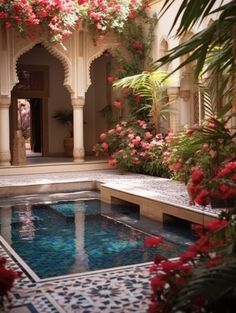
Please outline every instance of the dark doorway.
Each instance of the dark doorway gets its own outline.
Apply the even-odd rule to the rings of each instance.
[[[36,153],[41,153],[42,151],[42,122],[41,124],[42,118],[42,99],[37,98],[34,98],[30,99],[30,105],[31,125],[31,134],[30,139],[31,151],[35,152]]]

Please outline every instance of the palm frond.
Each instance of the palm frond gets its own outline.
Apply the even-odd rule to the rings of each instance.
[[[152,72],[143,72],[140,74],[123,78],[117,81],[113,85],[113,87],[118,88],[128,88],[132,89],[133,93],[137,93],[147,102],[143,108],[143,109],[137,111],[139,111],[148,109],[150,113],[152,120],[156,127],[158,127],[159,120],[162,112],[163,107],[164,109],[166,96],[164,95],[167,85],[170,81],[170,79],[167,79],[167,72],[159,70]]]
[[[232,292],[235,293],[236,285],[236,258],[226,261],[222,265],[212,268],[201,268],[195,271],[192,278],[186,286],[182,288],[175,300],[176,302],[175,306],[177,310],[184,310],[184,312],[187,312],[187,308],[191,305],[191,301],[199,297],[205,296],[207,300],[209,308],[214,308],[221,303],[223,298],[230,299]],[[230,300],[233,301],[233,299]]]

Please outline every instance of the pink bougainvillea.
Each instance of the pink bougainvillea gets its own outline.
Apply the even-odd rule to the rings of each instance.
[[[100,153],[104,153],[108,154],[110,166],[116,166],[122,170],[126,170],[141,171],[145,163],[150,159],[152,152],[155,147],[160,147],[160,149],[164,146],[165,142],[164,137],[162,134],[156,132],[154,125],[149,122],[142,120],[138,120],[134,122],[129,122],[123,121],[115,125],[115,127],[100,135],[100,142],[94,146],[94,150],[97,156]]]
[[[53,1],[47,0],[2,0],[0,3],[0,24],[4,25],[6,28],[13,27],[21,34],[29,39],[33,40],[43,35],[45,39],[54,42],[61,42],[69,36],[80,23],[85,22],[90,30],[95,34],[101,35],[106,33],[110,30],[121,32],[127,20],[141,14],[147,5],[145,0],[134,0],[130,1],[120,0],[57,0]]]

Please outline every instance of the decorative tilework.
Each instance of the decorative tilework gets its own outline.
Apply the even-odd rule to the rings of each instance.
[[[150,279],[149,264],[143,265],[129,266],[122,268],[104,271],[100,271],[75,275],[62,278],[54,278],[46,280],[41,280],[37,282],[32,281],[27,275],[23,273],[22,278],[16,281],[15,285],[10,294],[11,303],[8,303],[6,299],[1,312],[12,313],[113,313],[130,313],[134,312],[143,313],[147,311],[149,294],[150,293],[149,284]],[[0,244],[0,255],[6,257],[8,266],[16,270],[21,270],[20,266],[11,257],[4,248]]]
[[[75,277],[58,281],[51,281],[52,286],[47,289],[47,290],[59,305],[67,312],[95,313],[106,312],[113,313],[146,312],[148,307],[148,299],[150,291],[149,287],[150,275],[149,270],[149,265],[144,266],[136,266],[115,270]]]

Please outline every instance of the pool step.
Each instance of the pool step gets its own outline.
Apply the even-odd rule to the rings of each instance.
[[[113,202],[113,198],[118,199],[139,205],[140,209],[140,215],[162,222],[169,217],[176,217],[195,223],[203,225],[207,224],[208,222],[217,217],[217,214],[210,213],[197,208],[193,206],[185,206],[166,201],[160,200],[158,198],[158,192],[156,193],[146,191],[139,188],[130,188],[127,186],[115,186],[111,184],[103,184],[100,186],[101,196],[101,201],[109,204]]]

